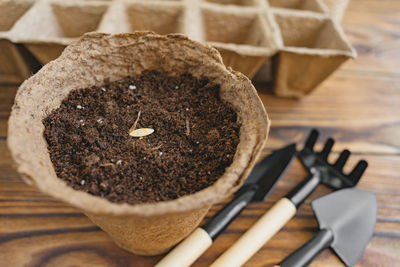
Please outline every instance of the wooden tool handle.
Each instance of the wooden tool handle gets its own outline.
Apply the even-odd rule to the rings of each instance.
[[[228,267],[242,266],[254,254],[274,235],[296,214],[296,207],[291,201],[286,198],[282,198],[245,233],[240,239],[216,260],[211,266],[214,267],[223,267],[230,266]]]
[[[159,262],[154,267],[172,267],[170,266],[179,267],[184,267],[189,266],[201,255],[212,245],[212,239],[205,230],[201,228],[197,228],[195,231],[184,240],[167,255]]]

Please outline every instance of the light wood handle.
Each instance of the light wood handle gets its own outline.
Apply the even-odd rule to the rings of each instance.
[[[176,247],[159,262],[154,267],[184,267],[189,266],[209,248],[212,244],[212,239],[205,230],[201,228],[198,228],[190,235]]]
[[[275,234],[296,214],[296,207],[291,201],[286,198],[282,198],[247,231],[241,238],[215,261],[211,266],[214,267],[224,267],[228,266],[230,267],[241,266],[249,259]]]

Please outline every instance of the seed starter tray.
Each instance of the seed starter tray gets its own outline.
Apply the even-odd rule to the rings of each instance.
[[[275,91],[277,95],[289,97],[300,97],[310,92],[341,64],[349,58],[354,58],[356,53],[347,40],[341,28],[332,18],[327,7],[322,0],[137,0],[92,1],[72,0],[66,1],[56,0],[0,0],[0,59],[2,63],[0,67],[0,83],[21,81],[31,75],[15,45],[22,44],[44,65],[58,57],[67,45],[77,40],[83,33],[93,31],[112,33],[130,32],[140,30],[148,30],[161,34],[182,33],[194,40],[207,43],[219,50],[226,65],[252,78],[264,64],[270,64],[271,58],[275,55],[274,77]],[[267,75],[261,79],[267,79],[271,75]]]

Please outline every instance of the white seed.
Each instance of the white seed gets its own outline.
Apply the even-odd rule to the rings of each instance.
[[[196,144],[199,144],[199,141],[196,141]]]
[[[81,180],[80,184],[81,182],[81,185],[83,185],[85,184],[85,180]]]
[[[141,129],[136,129],[130,132],[129,134],[134,137],[141,137],[149,135],[153,133],[154,131],[154,129],[150,128],[139,128]]]
[[[106,90],[103,86],[101,89],[104,93]]]
[[[212,173],[209,171],[206,173],[210,175]]]
[[[143,157],[144,161],[146,158],[147,157]]]
[[[160,157],[163,153],[164,152],[159,152]]]
[[[176,86],[175,85],[175,89],[178,89],[180,87]]]
[[[185,108],[186,111],[189,111],[189,108]]]
[[[83,122],[83,119],[80,119],[79,122]]]
[[[129,85],[128,89],[129,88],[131,90],[135,90],[136,88],[136,86],[134,85]]]
[[[76,108],[78,109],[82,109],[84,108],[80,105],[77,105]]]
[[[116,163],[117,165],[121,165],[122,164],[122,160],[118,160]]]
[[[101,118],[97,120],[98,123],[102,123],[103,122],[103,118],[102,120]]]

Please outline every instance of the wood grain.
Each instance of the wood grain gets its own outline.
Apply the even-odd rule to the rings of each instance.
[[[25,263],[29,266],[69,266],[73,263],[83,266],[99,264],[94,266],[151,266],[161,257],[141,257],[129,254],[112,243],[105,233],[91,223],[89,219],[77,210],[42,194],[20,181],[15,173],[13,178],[8,178],[1,174],[0,183],[0,216],[1,220],[0,239],[0,263],[10,263],[6,266],[21,266]],[[373,239],[362,259],[359,266],[371,266],[378,262],[382,266],[395,266],[400,260],[397,250],[400,246],[400,196],[398,192],[400,187],[400,157],[391,155],[375,155],[363,154],[362,156],[371,163],[358,188],[374,191],[378,197],[379,207],[378,220],[375,234]],[[299,209],[297,216],[259,252],[248,262],[247,266],[267,266],[272,265],[290,253],[310,237],[316,230],[316,224],[309,204],[311,200],[330,192],[328,188],[321,186],[307,201],[305,205]],[[251,204],[202,257],[198,260],[194,266],[207,266],[244,233],[246,229],[250,226],[283,195],[307,174],[296,160],[281,181],[277,188],[265,203],[257,203]],[[334,266],[339,263],[336,257],[328,251],[320,256],[313,266]],[[0,168],[11,161],[4,141],[0,141],[0,153],[5,156],[0,164]],[[205,219],[206,221],[225,204],[221,203],[213,207]],[[350,159],[347,168],[349,169],[362,157],[357,155]]]
[[[318,146],[330,135],[337,140],[329,160],[334,161],[342,149],[349,148],[353,153],[345,169],[349,171],[362,157],[370,164],[358,187],[375,192],[378,198],[378,219],[374,236],[358,266],[400,266],[400,47],[400,1],[386,0],[352,0],[343,21],[345,32],[358,51],[359,58],[347,63],[310,95],[300,100],[280,99],[269,94],[270,84],[256,84],[257,88],[272,120],[272,127],[268,144],[264,151],[265,155],[274,149],[291,142],[303,143],[311,127],[321,130]],[[6,123],[16,90],[16,86],[0,87],[0,266],[152,266],[160,257],[142,257],[131,254],[117,247],[108,236],[78,210],[43,194],[23,183],[13,168],[11,158],[6,146]],[[311,200],[330,192],[328,188],[321,186],[299,210],[295,218],[251,259],[245,266],[273,266],[314,234],[317,226],[310,205]],[[298,161],[295,161],[266,202],[250,204],[241,215],[193,266],[207,266],[236,240],[281,197],[307,174]],[[340,260],[329,250],[325,250],[311,266],[341,266]],[[221,203],[212,207],[205,220],[209,218],[225,204]]]

